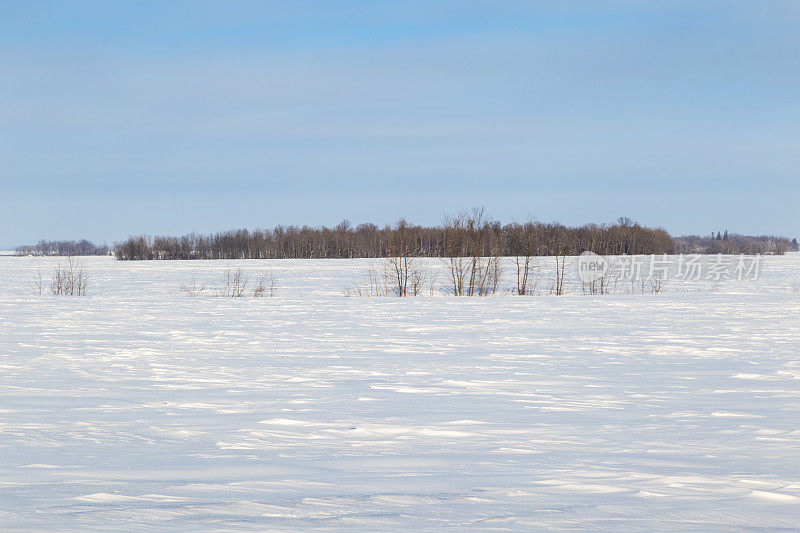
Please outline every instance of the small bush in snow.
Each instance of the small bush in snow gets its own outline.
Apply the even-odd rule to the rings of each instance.
[[[252,281],[251,275],[239,268],[235,270],[229,269],[225,271],[224,277],[219,284],[213,286],[208,290],[216,296],[237,298],[242,297],[255,297],[274,296],[277,292],[277,283],[272,274],[264,273],[260,275]],[[193,297],[203,295],[208,288],[205,284],[198,283],[194,273],[190,281],[181,285],[179,291]]]
[[[53,271],[51,279],[50,290],[53,295],[85,296],[87,292],[88,278],[83,263],[71,257],[65,263],[59,262]]]

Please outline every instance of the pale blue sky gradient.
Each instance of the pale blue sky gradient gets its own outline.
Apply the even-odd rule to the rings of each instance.
[[[404,216],[417,223],[436,224],[443,214],[480,204],[503,221],[533,217],[567,223],[604,222],[625,216],[681,234],[726,229],[737,232],[800,235],[797,204],[800,191],[800,3],[791,1],[553,2],[456,1],[118,2],[0,2],[0,248],[48,239],[85,238],[112,243],[134,232],[177,234],[285,224],[334,225],[342,219],[383,224]]]

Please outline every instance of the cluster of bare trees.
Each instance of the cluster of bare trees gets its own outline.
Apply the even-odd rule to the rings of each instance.
[[[435,278],[430,275],[426,269],[420,267],[417,260],[418,254],[414,247],[413,228],[402,218],[387,235],[389,239],[387,248],[388,262],[384,276],[386,280],[387,291],[401,297],[408,296],[416,296],[421,293],[426,283],[432,287],[435,283]]]
[[[614,293],[618,282],[617,278],[610,270],[606,270],[598,275],[598,276],[588,281],[582,281],[581,286],[583,294],[594,295],[608,295]]]
[[[254,277],[240,268],[234,270],[228,269],[220,282],[209,287],[198,281],[194,273],[189,282],[181,285],[180,291],[190,296],[199,296],[206,293],[221,297],[255,297],[274,296],[277,292],[277,282],[271,273],[263,273]]]
[[[88,277],[83,263],[70,256],[65,263],[60,262],[54,267],[50,276],[48,284],[40,268],[35,272],[32,287],[34,294],[41,295],[48,291],[53,295],[84,296],[87,294],[88,282]]]
[[[208,235],[189,234],[182,237],[159,237],[134,236],[115,244],[115,256],[122,260],[335,258],[350,258],[397,257],[398,238],[408,248],[407,257],[436,257],[563,256],[589,250],[602,255],[631,254],[668,254],[676,251],[672,237],[662,228],[646,228],[626,218],[619,219],[615,224],[571,227],[556,223],[529,222],[504,224],[485,216],[480,209],[447,218],[442,225],[431,227],[414,225],[406,222],[380,228],[373,224],[361,224],[354,227],[347,220],[332,228],[289,227],[279,226],[270,230],[237,230]],[[476,272],[479,265],[475,265],[475,276],[486,275],[486,271]],[[468,291],[473,284],[464,281],[463,288]]]
[[[444,223],[445,253],[449,284],[449,291],[456,296],[484,296],[497,293],[501,273],[500,257],[503,253],[501,240],[497,232],[493,230],[493,222],[487,219],[482,209],[476,209],[469,213],[463,212],[453,217],[446,218]]]
[[[414,247],[413,228],[404,219],[400,219],[388,234],[387,252],[388,256],[385,263],[381,266],[374,266],[368,269],[357,284],[345,288],[345,295],[350,296],[373,297],[391,295],[401,297],[420,295],[427,282],[431,294],[435,289],[436,276],[431,276],[426,269],[419,264],[417,251]]]
[[[661,273],[636,278],[621,282],[618,278],[607,273],[591,281],[583,282],[581,287],[583,294],[592,295],[607,295],[620,293],[625,294],[658,294],[664,292],[667,286],[667,278]]]
[[[110,251],[107,245],[97,245],[85,239],[77,241],[51,241],[41,240],[36,245],[28,246],[22,246],[15,249],[16,255],[25,256],[29,255],[38,256],[84,256],[109,255]]]
[[[383,265],[383,268],[373,266],[367,269],[356,283],[345,287],[344,292],[345,296],[352,297],[385,297],[390,295],[389,286],[392,280],[388,265]]]
[[[437,285],[437,276],[414,261],[413,267],[409,261],[408,272],[401,270],[406,268],[405,263],[398,263],[395,258],[390,258],[380,265],[376,265],[366,269],[354,284],[348,285],[344,288],[344,296],[373,297],[398,296],[402,297],[409,296],[434,295]]]
[[[677,253],[688,254],[744,254],[748,255],[767,254],[782,255],[788,251],[798,251],[798,243],[796,239],[774,236],[747,236],[736,234],[729,234],[726,229],[725,233],[717,232],[707,236],[691,235],[674,238]]]

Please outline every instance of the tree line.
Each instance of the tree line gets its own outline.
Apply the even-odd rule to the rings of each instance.
[[[334,227],[284,226],[258,230],[239,229],[209,234],[191,233],[180,237],[135,235],[113,245],[113,253],[118,260],[259,259],[303,258],[308,259],[339,258],[431,257],[498,257],[569,256],[591,251],[601,255],[721,254],[781,254],[799,249],[797,241],[775,236],[748,236],[716,232],[706,236],[695,235],[672,237],[665,229],[645,227],[624,216],[612,224],[590,224],[574,226],[532,220],[504,224],[486,216],[481,208],[444,218],[438,226],[415,225],[403,220],[381,227],[368,222],[354,226],[346,219]],[[86,239],[75,241],[42,241],[32,246],[23,246],[16,249],[17,255],[62,256],[106,255],[112,252],[107,245],[96,245]]]
[[[14,252],[18,255],[51,256],[82,256],[109,255],[110,249],[106,244],[96,245],[90,241],[83,239],[77,241],[73,240],[57,241],[40,240],[37,244],[17,247]]]
[[[440,226],[419,226],[400,220],[395,225],[380,227],[369,223],[353,226],[346,220],[334,227],[278,226],[272,229],[254,230],[241,229],[206,235],[192,233],[181,237],[165,236],[132,236],[114,246],[116,257],[121,260],[155,260],[196,259],[369,258],[397,256],[397,243],[402,242],[403,256],[424,257],[487,257],[523,255],[534,256],[573,255],[589,250],[599,254],[669,254],[675,252],[675,242],[663,228],[647,228],[624,217],[613,224],[589,224],[577,227],[535,221],[505,224],[487,217],[479,210],[446,218]]]
[[[729,234],[727,230],[723,233],[718,231],[707,236],[692,235],[675,238],[676,253],[689,254],[744,254],[749,255],[762,254],[770,254],[781,255],[788,251],[798,251],[799,246],[797,240],[774,236],[748,236],[736,234]]]

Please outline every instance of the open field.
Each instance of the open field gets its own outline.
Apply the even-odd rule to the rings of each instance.
[[[800,522],[800,295],[793,291],[800,276],[800,253],[764,258],[758,281],[673,282],[660,294],[581,295],[575,285],[567,296],[344,298],[343,292],[373,260],[340,260],[119,262],[107,257],[84,259],[90,282],[87,297],[33,296],[30,286],[37,267],[47,276],[57,259],[0,257],[0,530],[127,530],[422,530],[471,528],[493,530],[791,530]],[[178,291],[193,273],[211,284],[230,267],[272,272],[280,287],[274,298],[191,297]],[[548,292],[550,262],[543,258],[540,291]]]

